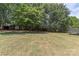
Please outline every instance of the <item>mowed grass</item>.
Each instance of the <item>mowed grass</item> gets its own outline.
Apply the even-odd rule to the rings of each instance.
[[[61,55],[79,55],[79,36],[77,35],[70,35],[67,33],[49,33],[51,32],[47,33],[37,33],[25,32],[19,33],[21,32],[16,33],[18,32],[10,32],[4,33],[6,32],[0,32],[0,55],[7,55],[18,56],[16,55],[21,56],[30,56],[28,55],[35,56],[40,56],[38,55],[42,56],[40,55],[44,56],[48,56]]]

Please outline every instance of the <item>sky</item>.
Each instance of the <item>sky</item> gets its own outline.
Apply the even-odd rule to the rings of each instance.
[[[66,7],[69,8],[70,12],[70,16],[77,16],[75,17],[79,18],[79,3],[66,3]]]

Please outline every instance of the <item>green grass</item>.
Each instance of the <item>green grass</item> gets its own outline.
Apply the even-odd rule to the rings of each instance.
[[[34,56],[39,55],[47,55],[45,56],[50,55],[79,55],[79,36],[77,35],[70,35],[67,33],[54,33],[40,32],[4,32],[6,31],[2,32],[4,31],[0,32],[0,55],[16,55],[14,56],[18,55],[22,55],[20,56],[25,55],[33,55],[31,56],[36,55]]]

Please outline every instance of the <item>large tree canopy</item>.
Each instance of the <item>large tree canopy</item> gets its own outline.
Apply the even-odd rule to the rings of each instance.
[[[47,30],[52,31],[66,31],[66,30],[68,26],[67,23],[68,25],[68,17],[69,11],[66,7],[65,5],[61,4],[44,4],[44,8],[45,12],[48,17],[47,19],[46,17],[47,21],[46,21],[48,25],[49,23],[49,29]]]
[[[49,4],[45,3],[47,4],[43,4],[37,3],[39,4],[34,3],[33,5],[33,3],[27,4],[20,4],[16,3],[18,4],[0,4],[0,8],[1,12],[0,10],[0,15],[1,21],[0,19],[0,24],[8,23],[13,24],[18,26],[22,29],[35,30],[41,30],[52,31],[56,31],[65,32],[66,31],[69,24],[68,19],[69,10],[67,8],[64,4],[60,4],[52,3],[54,4]]]
[[[44,17],[44,15],[41,8],[39,7],[35,7],[37,6],[32,7],[31,5],[27,4],[20,4],[22,5],[18,5],[17,8],[16,8],[13,16],[15,16],[13,18],[17,26],[18,25],[22,27],[23,26],[28,29],[35,29],[39,27],[41,23],[41,21]]]

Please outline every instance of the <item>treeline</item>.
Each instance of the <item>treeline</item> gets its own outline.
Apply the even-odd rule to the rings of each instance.
[[[70,23],[72,25],[71,21],[69,21],[70,17],[68,16],[70,12],[67,7],[63,4],[57,4],[59,3],[55,4],[57,3],[49,4],[40,4],[42,3],[38,4],[40,3],[36,4],[35,3],[33,4],[34,3],[26,4],[20,4],[16,3],[18,4],[0,4],[0,25],[7,24],[11,24],[17,26],[19,26],[19,29],[28,30],[35,30],[46,31],[61,32],[66,32],[69,25]]]

